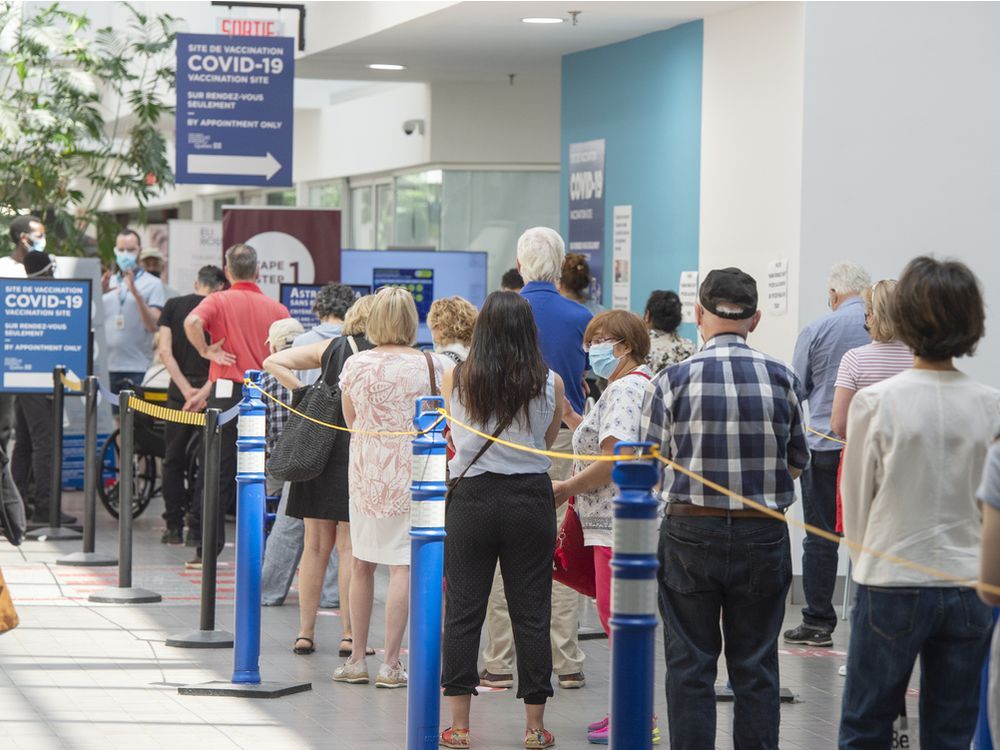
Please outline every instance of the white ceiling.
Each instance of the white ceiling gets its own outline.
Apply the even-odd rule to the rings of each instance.
[[[737,2],[580,2],[540,2],[461,2],[433,11],[363,37],[300,57],[296,63],[296,77],[384,81],[505,81],[511,72],[523,80],[558,80],[562,55],[614,43],[705,17],[744,4]],[[581,11],[577,24],[529,25],[519,21],[523,16],[568,16],[569,11]],[[401,72],[371,71],[364,66],[374,62],[406,64],[407,69]],[[308,49],[322,47],[323,28],[307,25]],[[338,3],[323,4],[327,22],[334,19]]]

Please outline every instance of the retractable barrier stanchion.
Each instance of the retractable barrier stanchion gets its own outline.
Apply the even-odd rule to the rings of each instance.
[[[430,750],[438,746],[440,699],[440,676],[443,574],[443,560],[447,455],[444,425],[437,410],[445,406],[441,397],[425,397],[417,400],[414,424],[420,434],[412,441],[411,530],[410,638],[410,661],[407,708],[407,750]]]
[[[84,460],[84,508],[83,531],[83,551],[70,554],[55,561],[60,565],[93,567],[102,566],[113,566],[117,564],[116,557],[95,553],[97,488],[99,467],[97,452],[97,408],[99,385],[97,376],[88,376],[84,383],[85,407]]]
[[[215,629],[216,605],[217,540],[219,516],[219,472],[221,435],[219,425],[221,410],[209,408],[206,412],[206,421],[203,438],[204,450],[203,458],[204,486],[202,517],[202,572],[199,629],[168,637],[165,642],[166,646],[194,648],[231,648],[235,640],[232,633]]]
[[[179,688],[178,693],[188,695],[222,695],[258,698],[273,698],[312,689],[311,683],[262,682],[259,668],[261,621],[261,578],[263,558],[263,524],[265,489],[265,446],[266,424],[265,407],[257,389],[244,384],[239,410],[237,449],[237,511],[234,667],[231,683],[213,682]],[[259,387],[261,372],[250,370],[245,373],[248,380]],[[217,541],[206,536],[208,546],[203,547],[203,556]]]
[[[159,593],[132,586],[134,456],[134,412],[130,405],[130,400],[135,394],[130,390],[122,390],[119,394],[120,429],[119,496],[119,565],[118,586],[100,590],[89,596],[89,601],[108,603],[125,603],[132,604],[161,602],[162,598]]]
[[[49,526],[35,529],[26,534],[26,538],[36,540],[72,540],[81,539],[81,533],[73,528],[63,527],[61,522],[63,431],[64,391],[63,379],[67,369],[60,365],[53,369],[52,409],[53,413],[52,434],[53,443],[50,473],[51,488],[49,502]]]
[[[975,737],[972,746],[973,750],[994,750],[989,719],[990,698],[989,693],[990,653],[989,649],[982,670],[980,694],[980,710]],[[1000,626],[1000,608],[993,609],[994,630]]]
[[[612,629],[611,700],[609,722],[610,746],[619,750],[648,750],[653,744],[653,704],[655,637],[657,622],[657,502],[651,491],[659,476],[659,468],[655,461],[625,460],[616,463],[611,476],[619,489],[613,508],[612,607],[610,623]],[[623,443],[616,444],[615,453],[620,455],[623,448],[631,448],[640,453],[650,453],[652,443]]]

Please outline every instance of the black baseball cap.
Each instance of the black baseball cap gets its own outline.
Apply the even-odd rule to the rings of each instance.
[[[757,310],[758,297],[756,281],[753,277],[737,268],[728,266],[728,268],[712,270],[707,274],[700,287],[699,296],[700,303],[706,310],[719,317],[728,319],[739,320],[750,318]],[[721,311],[717,308],[723,303],[740,308],[740,311]]]

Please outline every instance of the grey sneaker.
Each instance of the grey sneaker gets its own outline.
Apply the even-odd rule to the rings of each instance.
[[[406,687],[408,683],[408,674],[400,662],[395,666],[391,668],[388,664],[382,663],[375,681],[376,687],[392,689]]]
[[[828,631],[802,624],[793,629],[785,631],[783,635],[784,642],[789,644],[802,645],[816,647],[833,647],[832,634]]]
[[[353,684],[368,684],[370,681],[366,660],[362,660],[354,663],[348,661],[339,667],[335,669],[332,678],[335,681]]]

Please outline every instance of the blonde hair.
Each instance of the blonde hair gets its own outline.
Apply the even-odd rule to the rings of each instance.
[[[472,304],[460,296],[453,296],[436,300],[432,303],[427,318],[427,324],[433,332],[437,332],[441,339],[438,343],[443,344],[454,342],[458,342],[467,346],[471,343],[472,332],[478,312]]]
[[[877,282],[865,290],[862,295],[866,307],[866,311],[871,317],[869,332],[873,340],[879,342],[889,342],[895,339],[895,328],[890,313],[890,305],[897,281],[893,279],[885,279]]]
[[[342,329],[342,335],[351,336],[364,335],[366,332],[369,315],[375,300],[375,295],[368,294],[360,298],[348,309],[344,318],[344,323]]]
[[[411,346],[416,343],[418,320],[418,314],[411,292],[401,287],[383,287],[377,292],[368,316],[366,336],[373,345],[392,345]]]

